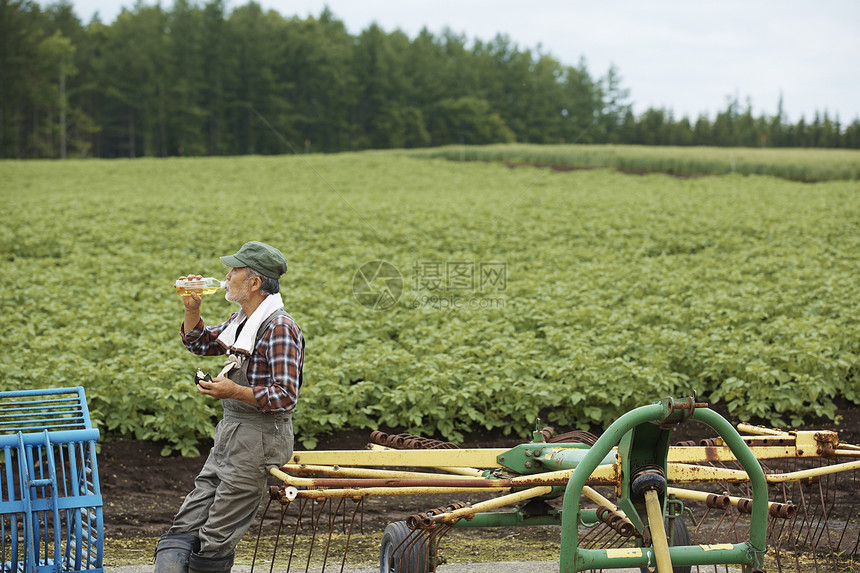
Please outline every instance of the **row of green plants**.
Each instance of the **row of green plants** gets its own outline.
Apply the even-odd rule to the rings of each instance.
[[[855,180],[860,179],[860,151],[787,148],[668,147],[664,146],[616,145],[543,145],[519,144],[514,145],[455,146],[405,151],[409,156],[427,158],[441,158],[457,161],[496,161],[515,165],[528,164],[566,168],[608,168],[637,173],[665,173],[682,176],[735,174],[752,175],[768,175],[796,181]]]
[[[475,429],[528,437],[537,417],[560,429],[605,427],[625,411],[665,396],[698,396],[724,405],[733,416],[781,426],[793,426],[814,415],[839,420],[839,404],[860,404],[860,312],[855,289],[860,247],[860,189],[856,180],[804,184],[768,176],[734,174],[696,178],[625,174],[605,169],[567,171],[514,169],[492,162],[452,162],[376,152],[324,156],[0,163],[7,207],[0,215],[0,311],[4,317],[6,347],[0,358],[4,389],[85,386],[93,418],[106,439],[131,438],[162,442],[165,453],[197,454],[202,440],[212,435],[221,405],[196,393],[191,381],[194,370],[219,371],[221,359],[191,356],[178,340],[183,306],[170,285],[177,276],[191,272],[219,276],[227,270],[218,259],[252,238],[268,242],[286,252],[291,268],[281,281],[286,307],[301,326],[307,341],[304,387],[293,419],[300,447],[314,447],[320,438],[346,430],[395,429],[458,441]],[[359,303],[353,291],[355,273],[365,262],[388,260],[402,275],[402,291],[393,307],[376,311]],[[504,280],[464,282],[454,269],[481,269],[481,263],[502,265]],[[207,323],[222,321],[235,306],[216,295],[206,298],[202,314]]]

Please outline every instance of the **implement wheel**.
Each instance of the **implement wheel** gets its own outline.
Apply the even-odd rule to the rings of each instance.
[[[409,529],[405,521],[399,521],[388,524],[384,531],[380,549],[380,573],[428,573],[436,568],[430,566],[431,557],[429,553],[429,547],[426,535],[420,532],[416,533]]]
[[[690,545],[690,537],[688,529],[681,516],[674,518],[673,534],[670,546],[683,546]],[[692,566],[672,566],[673,573],[691,573]],[[642,567],[640,573],[653,573],[657,571],[656,567],[652,568]]]

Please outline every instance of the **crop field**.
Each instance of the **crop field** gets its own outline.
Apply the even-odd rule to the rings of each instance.
[[[577,168],[609,168],[639,173],[654,172],[693,176],[703,175],[744,174],[770,175],[795,181],[860,180],[860,154],[859,150],[710,147],[685,146],[681,147],[623,145],[545,145],[519,144],[520,145],[450,146],[410,150],[403,153],[413,157],[438,158],[462,161],[500,161],[512,164],[535,164]]]
[[[160,441],[166,453],[196,454],[199,440],[210,435],[221,405],[197,394],[191,381],[194,370],[219,371],[221,359],[191,356],[178,340],[182,306],[171,285],[183,273],[223,276],[227,269],[217,258],[254,239],[274,244],[286,253],[291,268],[281,281],[286,307],[303,329],[307,344],[304,386],[294,421],[299,445],[312,448],[320,437],[344,429],[397,429],[454,440],[477,428],[528,436],[537,418],[560,429],[603,427],[629,409],[668,395],[690,395],[725,404],[734,415],[778,425],[799,424],[805,416],[839,417],[838,405],[860,404],[860,307],[857,290],[860,261],[860,183],[856,180],[801,183],[769,176],[732,174],[684,179],[663,174],[629,175],[604,169],[563,172],[529,168],[510,169],[501,163],[418,159],[394,153],[227,158],[1,162],[0,187],[5,207],[0,218],[0,309],[4,318],[4,350],[0,357],[4,389],[84,385],[92,414],[105,436]],[[203,321],[220,323],[235,307],[216,294],[204,300]]]

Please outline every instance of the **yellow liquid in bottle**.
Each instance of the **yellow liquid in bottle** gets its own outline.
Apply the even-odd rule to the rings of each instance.
[[[176,289],[177,294],[180,296],[189,296],[192,294],[202,295],[206,295],[215,293],[220,289],[215,287],[199,288],[193,288],[181,287]]]

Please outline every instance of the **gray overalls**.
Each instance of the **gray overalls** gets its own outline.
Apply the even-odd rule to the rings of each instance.
[[[293,447],[293,434],[290,414],[262,414],[253,406],[237,400],[223,399],[224,418],[217,425],[214,444],[204,466],[195,480],[195,487],[185,498],[170,530],[169,534],[186,533],[195,534],[200,540],[199,555],[203,557],[227,557],[232,555],[241,539],[253,522],[267,484],[268,470],[286,463],[291,458]],[[247,375],[249,357],[241,358],[241,367],[232,369],[226,376],[238,384],[250,387]],[[257,333],[256,342],[277,316],[286,315],[285,311],[279,309],[264,321]]]

